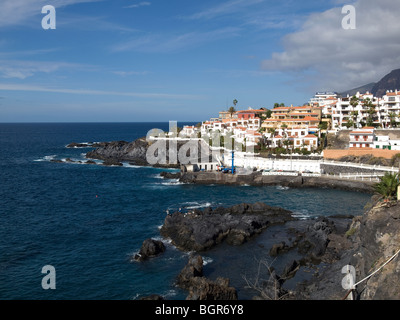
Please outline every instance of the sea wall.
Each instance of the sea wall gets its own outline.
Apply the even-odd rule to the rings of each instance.
[[[218,172],[186,172],[181,175],[180,181],[185,183],[206,184],[242,185],[264,186],[273,185],[277,185],[298,188],[328,188],[369,193],[373,193],[373,182],[367,181],[347,180],[326,176],[317,177],[295,176],[273,175],[264,175],[260,172],[256,172],[246,175],[233,174]]]

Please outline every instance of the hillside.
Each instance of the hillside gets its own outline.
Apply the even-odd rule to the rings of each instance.
[[[374,96],[381,97],[385,94],[387,90],[393,90],[400,89],[400,69],[396,69],[391,72],[382,78],[379,82],[375,84],[371,91],[374,95]]]
[[[349,134],[352,130],[341,130],[341,131],[336,134],[336,135],[332,133],[328,134],[327,139],[327,144],[326,148],[329,149],[348,149],[349,147],[350,138]]]
[[[382,79],[377,82],[373,82],[359,87],[342,92],[339,94],[343,97],[346,97],[347,95],[352,96],[356,94],[357,92],[364,93],[368,91],[377,97],[381,97],[385,94],[387,90],[396,90],[396,89],[400,90],[400,69],[396,69],[387,74]]]
[[[367,91],[372,92],[373,87],[377,84],[376,82],[372,82],[372,83],[367,84],[359,87],[342,92],[339,94],[343,97],[350,96],[350,97],[355,95],[358,92],[362,93],[367,92]]]

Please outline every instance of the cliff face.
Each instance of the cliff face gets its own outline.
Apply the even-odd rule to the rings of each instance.
[[[376,206],[367,212],[363,216],[355,217],[345,237],[340,241],[345,241],[350,243],[345,250],[341,250],[339,259],[327,267],[311,281],[298,288],[300,299],[335,300],[343,299],[348,291],[342,287],[342,281],[345,276],[341,269],[347,265],[354,266],[356,273],[355,283],[360,281],[378,269],[400,249],[400,204],[396,203],[389,207]],[[396,257],[368,279],[356,286],[356,298],[362,300],[400,300],[400,256]],[[336,249],[340,247],[333,245]]]
[[[350,264],[356,268],[356,281],[359,281],[373,272],[381,266],[400,249],[400,204],[398,203],[390,207],[382,207],[376,206],[364,215],[356,228],[357,230],[354,236],[358,246],[354,251],[353,256],[350,260]],[[365,300],[396,299],[400,299],[400,259],[397,255],[392,261],[366,281],[360,284],[357,289],[361,299]]]

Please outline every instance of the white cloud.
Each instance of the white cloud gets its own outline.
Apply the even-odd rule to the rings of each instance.
[[[231,14],[236,12],[240,12],[242,10],[246,7],[263,2],[265,0],[231,0],[223,3],[197,13],[193,14],[184,18],[189,19],[210,19],[224,15]]]
[[[10,78],[25,79],[33,76],[38,73],[50,73],[55,72],[61,69],[69,69],[67,70],[76,69],[82,70],[84,69],[89,70],[95,68],[87,65],[71,63],[64,62],[36,61],[10,60],[0,60],[0,77],[5,78]]]
[[[129,40],[125,41],[122,43],[114,46],[112,50],[116,52],[127,51],[152,52],[175,52],[189,48],[196,47],[203,44],[223,39],[237,36],[240,29],[236,27],[227,27],[210,31],[198,32],[191,32],[175,35],[150,34]]]
[[[10,26],[23,24],[34,16],[42,14],[41,10],[43,6],[51,4],[56,8],[63,7],[79,3],[96,2],[103,0],[51,0],[53,1],[45,0],[0,0],[0,27]],[[40,20],[38,23],[40,24]]]
[[[144,1],[139,3],[126,6],[123,7],[125,8],[136,8],[146,6],[150,6],[151,4],[150,2]]]
[[[120,96],[142,98],[172,99],[187,99],[196,100],[204,98],[198,95],[182,94],[150,93],[126,92],[109,91],[86,89],[78,89],[58,88],[54,88],[37,85],[19,84],[12,84],[0,83],[0,91],[16,91],[58,93],[66,94],[87,95],[103,95]]]
[[[321,13],[315,13],[309,16],[299,31],[287,35],[283,40],[283,51],[273,53],[269,59],[262,61],[261,66],[263,70],[278,71],[289,73],[293,72],[304,80],[321,89],[341,90],[356,87],[373,81],[377,81],[384,75],[392,70],[400,67],[400,43],[397,39],[400,28],[400,7],[397,2],[390,0],[383,0],[378,2],[373,0],[359,0],[354,3],[356,10],[356,30],[343,30],[342,25],[342,19],[346,16],[341,13],[341,7],[336,7]]]
[[[147,71],[112,71],[113,74],[118,75],[124,77],[134,75],[146,75],[150,73]]]

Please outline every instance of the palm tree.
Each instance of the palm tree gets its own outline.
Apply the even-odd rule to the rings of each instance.
[[[235,99],[234,98],[233,103],[235,107],[236,105],[238,102],[238,101],[239,100]]]
[[[350,119],[350,121],[349,119],[345,125],[347,128],[351,128],[355,126],[355,122],[354,124],[353,120]]]
[[[357,122],[359,112],[357,111],[352,111],[350,114],[352,118],[353,123],[355,126],[356,128],[357,126],[358,120]]]
[[[228,111],[230,113],[231,119],[233,115],[236,111],[235,106],[234,108],[233,106],[229,108]]]
[[[290,141],[286,139],[286,140],[283,141],[283,144],[286,148],[286,152],[287,151],[290,144]]]
[[[397,189],[399,185],[399,174],[395,174],[387,172],[383,177],[380,177],[380,182],[376,183],[373,187],[375,192],[379,194],[386,200],[390,199],[396,195]]]
[[[372,101],[368,98],[367,97],[364,101],[364,107],[367,108],[368,117],[367,118],[367,126],[373,126],[376,114],[376,110],[375,109],[376,105],[374,105]]]
[[[288,125],[284,123],[281,125],[281,129],[283,130],[282,134],[284,138],[285,137],[287,136],[286,131],[286,130],[288,127]]]
[[[352,107],[353,107],[353,112],[354,110],[354,109],[359,103],[359,99],[354,95],[350,100],[350,102],[349,102]]]
[[[274,128],[268,128],[267,132],[271,134],[270,137],[273,138],[275,136],[276,128],[272,127]]]
[[[397,117],[396,113],[392,112],[389,112],[388,115],[390,119],[390,123],[391,127],[396,127],[397,123],[396,125],[396,117]]]

